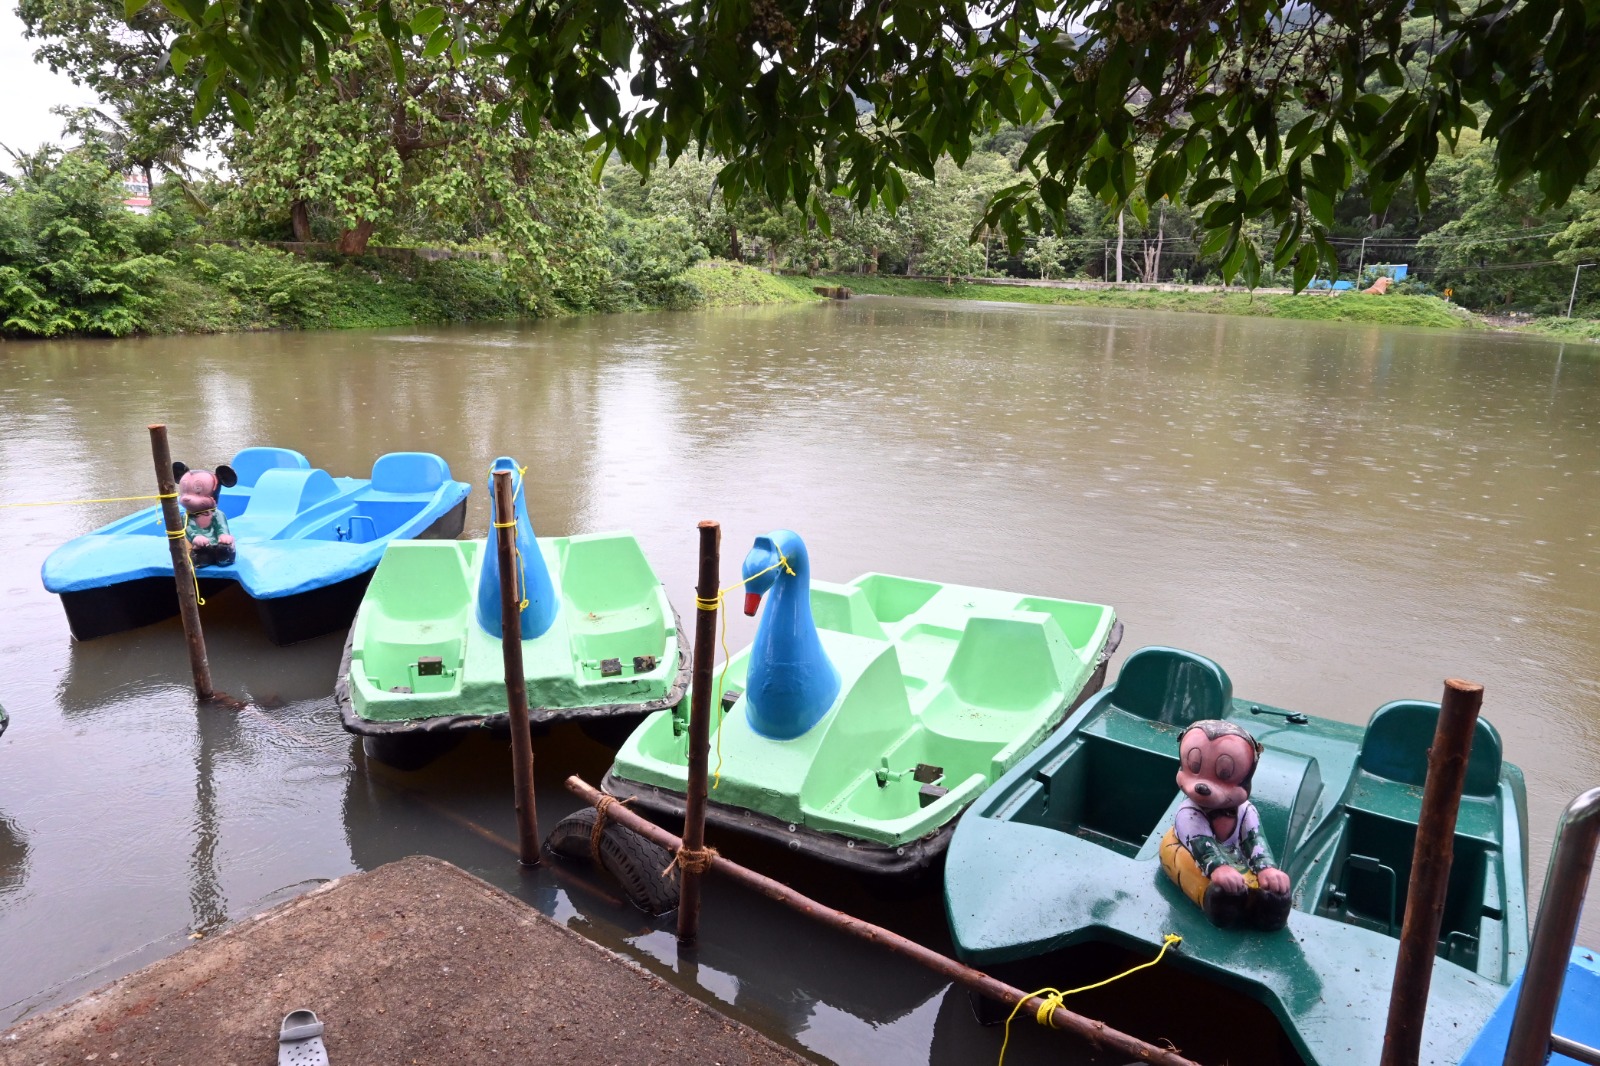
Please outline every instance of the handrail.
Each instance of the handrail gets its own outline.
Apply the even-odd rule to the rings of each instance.
[[[1600,1061],[1599,1053],[1553,1034],[1554,1022],[1600,837],[1600,786],[1578,795],[1564,811],[1557,830],[1520,995],[1513,1019],[1504,1062],[1505,1066],[1545,1066],[1555,1040],[1560,1040],[1563,1053],[1587,1062]],[[1597,1058],[1584,1057],[1585,1050]]]

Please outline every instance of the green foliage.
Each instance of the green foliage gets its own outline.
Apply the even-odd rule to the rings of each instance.
[[[101,157],[85,150],[61,155],[49,149],[25,161],[22,175],[0,199],[0,332],[37,337],[81,333],[121,336],[140,329],[150,301],[144,290],[151,278],[169,263],[159,255],[147,254],[142,244],[149,227],[145,221],[122,208],[120,183]]]
[[[675,309],[691,307],[701,302],[701,293],[685,275],[689,268],[706,257],[706,248],[697,240],[689,222],[676,215],[635,218],[613,209],[608,212],[608,240],[613,290],[607,301],[609,309],[634,309],[653,306]]]
[[[1476,0],[1448,3],[1240,0],[1227,4],[1110,4],[1095,0],[1040,5],[1032,0],[937,0],[924,4],[841,4],[794,0],[596,0],[581,3],[398,10],[389,0],[176,1],[188,27],[173,47],[174,60],[190,63],[202,111],[222,99],[248,125],[247,92],[298,80],[308,44],[324,77],[334,52],[355,30],[383,37],[397,69],[412,52],[495,58],[511,83],[504,109],[525,125],[587,132],[641,173],[699,148],[725,161],[717,184],[731,194],[760,192],[774,205],[796,204],[826,228],[823,195],[839,188],[861,209],[904,202],[909,174],[932,179],[942,156],[964,163],[981,139],[1005,123],[1037,126],[1020,155],[1023,174],[991,196],[985,224],[1005,231],[1014,249],[1049,216],[1060,227],[1075,189],[1144,220],[1147,205],[1182,195],[1199,213],[1208,253],[1253,287],[1266,269],[1290,270],[1296,287],[1337,260],[1327,236],[1344,193],[1364,174],[1371,205],[1381,210],[1408,181],[1425,209],[1426,177],[1441,148],[1475,128],[1496,143],[1492,178],[1502,190],[1532,176],[1546,205],[1563,204],[1600,161],[1600,85],[1589,61],[1600,45],[1600,7],[1557,0]],[[1246,230],[1256,220],[1269,228],[1259,244]],[[637,107],[622,108],[622,78]]]
[[[193,92],[169,59],[168,46],[184,23],[158,4],[132,8],[121,0],[19,0],[16,9],[26,36],[37,41],[35,59],[97,93],[102,107],[63,111],[70,135],[100,144],[114,170],[143,170],[147,179],[153,169],[179,178],[188,172],[183,156],[221,135],[227,123],[221,112],[195,117]]]
[[[710,261],[693,267],[683,275],[683,281],[698,293],[693,306],[712,307],[813,302],[821,298],[811,291],[815,282],[807,278],[777,276],[745,265],[720,261]]]
[[[379,39],[365,39],[330,52],[318,79],[304,81],[293,98],[275,100],[255,113],[253,128],[236,130],[227,145],[228,158],[239,179],[225,210],[247,221],[292,220],[295,239],[309,240],[320,225],[346,255],[363,253],[370,239],[427,243],[486,242],[505,252],[507,269],[525,289],[529,310],[542,314],[595,308],[607,298],[606,251],[598,239],[604,228],[586,154],[576,139],[496,113],[506,94],[502,68],[492,60],[406,45],[404,73],[396,77],[389,52]],[[431,7],[414,16],[428,23],[441,10]]]

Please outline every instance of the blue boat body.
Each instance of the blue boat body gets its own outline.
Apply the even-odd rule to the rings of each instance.
[[[1555,1034],[1591,1047],[1600,1047],[1600,957],[1600,951],[1574,946],[1568,966],[1554,1025]],[[1523,975],[1519,975],[1462,1060],[1461,1066],[1502,1066],[1513,1018],[1523,985]],[[1548,1061],[1549,1066],[1578,1066],[1577,1060],[1561,1054],[1552,1054]]]
[[[222,491],[217,501],[235,539],[236,557],[232,563],[199,567],[201,582],[232,581],[259,603],[292,610],[296,602],[319,615],[313,627],[325,632],[348,623],[363,588],[390,541],[428,537],[453,537],[461,531],[470,484],[451,479],[448,464],[438,455],[419,452],[392,452],[377,459],[369,479],[333,477],[290,448],[254,447],[240,452],[231,463],[239,481]],[[161,508],[154,505],[63,544],[46,559],[41,572],[46,590],[62,595],[75,636],[85,639],[171,615],[168,600],[175,609],[171,560]],[[299,640],[313,634],[291,620],[284,634]],[[359,584],[347,614],[342,607],[352,584]],[[338,597],[317,596],[335,587],[342,590]]]

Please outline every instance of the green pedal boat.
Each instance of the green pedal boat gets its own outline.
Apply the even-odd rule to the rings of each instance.
[[[500,569],[494,545],[483,540],[397,541],[386,549],[354,620],[335,692],[344,728],[364,738],[367,754],[403,769],[421,765],[469,730],[509,729],[500,620]],[[616,743],[648,713],[676,706],[685,691],[689,674],[683,636],[664,589],[634,537],[626,532],[535,539],[518,475],[514,494],[524,664],[531,721],[536,727],[575,720],[595,736]],[[514,460],[501,457],[492,469],[518,471]]]
[[[708,820],[716,827],[762,838],[838,865],[886,877],[914,876],[937,862],[948,843],[951,825],[988,785],[1041,741],[1072,707],[1098,689],[1121,631],[1111,607],[874,574],[841,585],[810,581],[806,547],[792,531],[760,537],[744,564],[747,614],[768,597],[754,643],[726,664],[725,712],[713,727],[711,764],[721,770],[709,794]],[[608,792],[665,818],[682,818],[687,775],[687,701],[675,711],[652,715],[627,739],[603,785]]]
[[[1213,661],[1185,651],[1155,646],[1129,656],[1115,684],[1090,701],[980,798],[953,833],[945,873],[946,911],[958,959],[1025,987],[1085,985],[1157,956],[1167,933],[1184,938],[1158,965],[1074,1001],[1078,1009],[1153,1043],[1171,1041],[1199,1062],[1376,1064],[1381,1053],[1427,762],[1440,708],[1434,703],[1400,700],[1377,709],[1364,728],[1234,699],[1228,675]],[[1522,772],[1502,759],[1500,736],[1480,718],[1468,766],[1426,1019],[1421,1062],[1455,1066],[1524,965],[1528,945],[1526,800]],[[1264,745],[1248,792],[1276,866],[1288,875],[1292,902],[1286,929],[1216,928],[1162,869],[1161,844],[1186,797],[1177,787],[1179,737],[1192,722],[1218,718],[1249,730]]]

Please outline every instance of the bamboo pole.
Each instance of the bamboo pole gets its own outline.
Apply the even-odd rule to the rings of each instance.
[[[712,520],[699,522],[699,565],[695,639],[693,655],[687,782],[683,846],[691,855],[702,854],[707,800],[709,737],[718,601],[720,550],[720,525]],[[701,869],[697,860],[686,865],[680,862],[680,895],[677,936],[680,944],[693,944],[698,936],[700,911]]]
[[[1483,691],[1478,683],[1456,679],[1447,679],[1428,763],[1386,1029],[1380,1066],[1414,1066],[1419,1060],[1426,1009],[1452,860],[1455,827]]]
[[[526,866],[539,865],[540,848],[535,801],[533,757],[520,624],[521,602],[519,596],[517,562],[515,558],[516,528],[513,476],[510,471],[497,471],[493,473],[495,506],[494,510],[501,592],[502,642],[505,680],[510,722],[520,863]]]
[[[148,425],[162,512],[172,560],[180,616],[185,634],[194,685],[199,699],[210,700],[214,694],[203,633],[199,616],[197,587],[194,566],[187,539],[182,533],[185,523],[180,515],[176,495],[176,485],[166,427],[163,423]]]
[[[894,951],[969,989],[1008,1006],[1022,1003],[1021,1012],[1035,1013],[1045,1002],[891,931],[820,904],[787,886],[717,854],[710,859],[710,868],[763,895],[830,926]],[[1058,1006],[1050,1017],[1051,1027],[1071,1031],[1095,1044],[1158,1066],[1198,1066],[1174,1050],[1161,1048]],[[676,851],[683,841],[617,802],[607,807],[607,817],[670,851]],[[598,802],[603,794],[575,774],[567,779],[566,788],[592,805]]]

